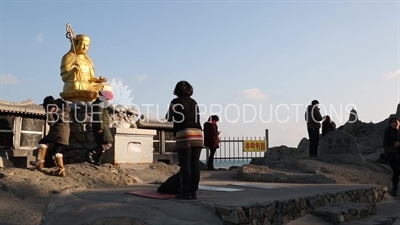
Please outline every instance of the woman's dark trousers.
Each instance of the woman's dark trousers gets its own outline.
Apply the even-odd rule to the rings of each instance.
[[[392,160],[388,162],[390,162],[390,166],[393,172],[392,177],[392,182],[393,192],[397,192],[398,190],[398,185],[400,173],[400,162],[397,160]]]
[[[210,170],[215,169],[214,166],[214,156],[216,152],[216,148],[209,148],[210,152],[210,153],[207,163],[207,168]]]
[[[308,128],[309,140],[309,156],[312,157],[317,157],[318,155],[319,136],[319,129],[315,128],[310,128],[309,130]]]
[[[190,195],[195,195],[198,189],[200,178],[200,172],[199,161],[202,147],[193,147],[186,149],[181,149],[177,150],[178,154],[178,158],[180,167],[181,185],[181,194],[187,195],[192,194]]]

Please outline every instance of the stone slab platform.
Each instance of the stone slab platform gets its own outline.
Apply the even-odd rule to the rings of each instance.
[[[310,213],[314,208],[324,206],[328,203],[333,203],[351,201],[379,202],[387,197],[386,188],[370,185],[348,185],[326,184],[288,184],[254,183],[248,182],[254,185],[264,185],[268,189],[258,188],[250,188],[240,187],[245,191],[234,192],[198,191],[198,200],[161,200],[149,199],[123,194],[128,191],[143,190],[155,190],[159,185],[144,184],[104,189],[81,191],[62,195],[48,206],[41,225],[56,224],[87,224],[101,218],[134,218],[147,224],[154,225],[199,224],[209,224],[213,225],[224,224],[282,224]],[[238,187],[228,185],[239,181],[227,180],[219,181],[211,179],[202,180],[201,185],[234,188]]]

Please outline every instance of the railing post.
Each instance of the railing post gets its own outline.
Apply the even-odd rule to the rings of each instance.
[[[165,135],[165,131],[158,131],[160,132],[159,135],[160,140],[159,141],[160,150],[161,150],[160,152],[161,154],[165,154],[166,150]]]

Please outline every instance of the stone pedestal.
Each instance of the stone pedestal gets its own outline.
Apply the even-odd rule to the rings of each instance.
[[[69,145],[63,149],[64,159],[64,163],[68,164],[85,162],[88,151],[92,151],[98,147],[92,132],[92,113],[91,111],[92,107],[91,103],[70,103],[71,111],[70,136]],[[135,127],[136,115],[134,110],[129,111],[124,107],[115,106],[109,108],[109,126],[112,127],[111,130],[114,134],[115,143],[113,145],[119,141],[119,135],[115,139],[115,133],[119,134],[119,133],[123,132],[128,133],[133,130],[137,130]],[[121,131],[119,127],[125,127],[126,132],[125,131]],[[112,162],[115,160],[110,160],[107,162]]]
[[[122,164],[152,163],[153,163],[153,139],[156,134],[155,130],[136,129],[118,128],[111,128],[111,132],[113,136],[114,140],[113,147],[107,151],[103,159],[103,163]]]

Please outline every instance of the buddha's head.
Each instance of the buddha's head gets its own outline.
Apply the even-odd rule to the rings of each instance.
[[[81,34],[77,35],[76,36],[74,39],[74,42],[77,54],[86,54],[88,52],[90,44],[90,39],[87,35]]]

